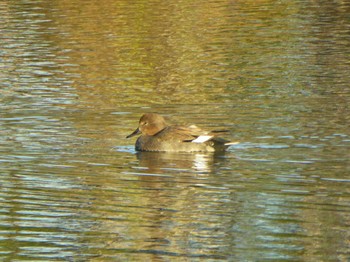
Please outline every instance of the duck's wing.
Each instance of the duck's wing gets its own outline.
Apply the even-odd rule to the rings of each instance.
[[[192,125],[187,127],[185,126],[175,126],[177,132],[181,134],[186,138],[182,140],[183,142],[204,143],[208,141],[213,140],[216,142],[222,143],[224,144],[229,142],[231,142],[216,135],[226,133],[229,131],[227,130],[223,130],[205,131],[194,125]]]
[[[157,137],[162,140],[169,141],[175,141],[195,143],[200,143],[198,144],[212,142],[216,145],[228,146],[239,143],[237,142],[232,142],[216,135],[220,134],[227,133],[227,130],[218,130],[209,132],[201,129],[194,125],[190,126],[169,126],[164,129],[157,134]]]

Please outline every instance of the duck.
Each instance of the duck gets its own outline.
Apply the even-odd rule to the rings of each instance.
[[[187,126],[175,125],[169,125],[167,123],[162,115],[154,113],[145,113],[140,118],[138,126],[135,131],[125,137],[129,138],[140,135],[137,139],[135,145],[135,151],[142,151],[165,152],[224,152],[229,146],[239,143],[237,142],[232,142],[216,135],[227,132],[227,130],[218,130],[209,132],[201,129],[194,125]]]

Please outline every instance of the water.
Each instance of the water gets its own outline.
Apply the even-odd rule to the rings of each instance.
[[[23,1],[0,2],[0,174],[0,261],[188,261],[349,261],[350,189],[349,166],[349,100],[350,96],[349,5],[347,1],[202,1],[143,1],[139,2],[119,1]],[[145,112],[159,112],[177,123],[194,123],[206,129],[229,129],[232,141],[241,141],[224,154],[186,154],[136,153],[133,146],[135,139],[124,139],[136,128],[138,119]]]

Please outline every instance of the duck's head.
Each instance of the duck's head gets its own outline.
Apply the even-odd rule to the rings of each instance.
[[[153,113],[145,113],[140,119],[138,128],[132,133],[125,138],[129,138],[142,133],[142,134],[152,136],[156,134],[165,128],[167,125],[164,118],[161,115]]]

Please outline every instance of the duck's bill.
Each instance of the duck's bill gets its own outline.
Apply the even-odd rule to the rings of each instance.
[[[126,138],[128,138],[132,137],[141,133],[141,132],[138,127],[134,132],[127,136]]]

